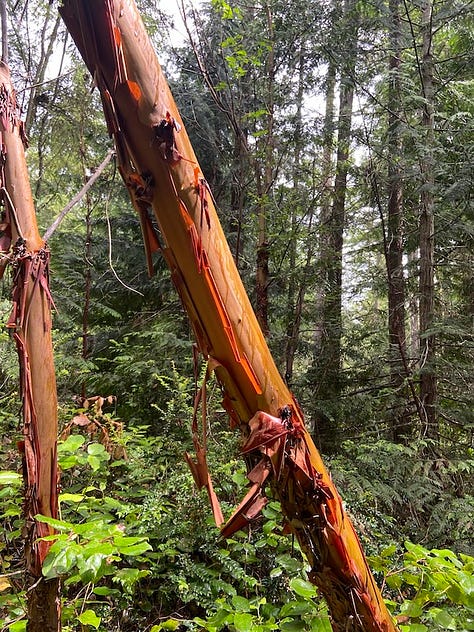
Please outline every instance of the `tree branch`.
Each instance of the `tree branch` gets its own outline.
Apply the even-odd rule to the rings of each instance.
[[[115,156],[115,150],[110,149],[103,161],[97,168],[89,179],[80,190],[63,209],[46,231],[43,237],[43,241],[47,242],[53,234],[69,211],[80,201],[91,188],[114,156]]]

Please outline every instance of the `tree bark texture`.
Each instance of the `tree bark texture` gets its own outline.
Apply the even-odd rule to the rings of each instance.
[[[434,311],[434,209],[434,64],[432,46],[432,23],[433,5],[431,0],[424,0],[422,7],[421,25],[422,37],[421,78],[424,103],[422,117],[422,124],[425,134],[424,152],[420,158],[421,178],[419,237],[420,260],[419,303],[420,381],[420,400],[423,408],[425,425],[424,432],[428,437],[437,438],[438,434],[436,409],[437,401],[437,378],[434,364],[435,358],[435,336],[432,330]]]
[[[153,212],[161,232],[161,250],[170,268],[172,277],[192,323],[198,346],[221,385],[224,403],[234,426],[240,426],[246,440],[244,448],[263,457],[259,469],[253,473],[250,503],[255,507],[262,481],[269,476],[280,499],[287,521],[298,538],[311,566],[311,578],[327,598],[335,632],[396,630],[370,572],[351,522],[344,512],[340,498],[305,428],[301,411],[277,370],[245,291],[215,211],[213,203],[180,117],[135,5],[129,0],[66,0],[61,10],[64,20],[100,90],[109,129],[115,140],[121,171],[135,207],[142,217],[146,244],[156,249],[157,240],[152,238],[146,213]]]
[[[354,83],[353,79],[357,55],[358,18],[355,0],[345,0],[343,22],[346,26],[348,46],[344,63],[341,67],[339,93],[339,110],[336,161],[332,206],[325,225],[321,229],[321,265],[326,283],[322,305],[322,334],[320,355],[317,359],[316,387],[318,400],[334,404],[339,398],[341,391],[342,352],[341,348],[342,330],[342,293],[343,245],[346,216],[346,203],[348,168],[351,134],[354,91]],[[322,452],[330,452],[338,442],[339,429],[335,413],[330,416],[324,415],[315,418],[316,430]]]
[[[387,136],[388,162],[387,210],[388,214],[387,231],[388,252],[386,254],[388,285],[388,317],[390,380],[394,395],[394,403],[391,413],[392,438],[396,442],[400,442],[410,433],[409,414],[407,407],[407,389],[403,386],[407,378],[406,368],[405,285],[403,262],[403,203],[401,161],[402,156],[400,106],[401,91],[400,80],[401,52],[401,21],[399,0],[389,0],[390,19],[389,44],[390,45],[388,91],[388,131]]]
[[[266,134],[262,137],[264,145],[262,150],[264,157],[264,164],[257,157],[254,161],[258,200],[258,229],[256,267],[256,300],[255,305],[256,316],[264,336],[268,336],[269,332],[268,316],[269,298],[268,294],[270,250],[267,227],[269,210],[269,197],[275,176],[273,167],[274,159],[274,92],[275,70],[274,45],[274,33],[273,18],[270,3],[266,1],[264,8],[266,19],[266,26],[269,49],[266,61]]]
[[[20,386],[22,402],[23,439],[21,446],[24,467],[26,536],[25,546],[27,569],[34,579],[33,587],[28,591],[28,632],[55,631],[59,629],[58,581],[40,581],[42,564],[51,544],[37,539],[52,534],[52,528],[34,519],[37,514],[57,518],[57,397],[51,335],[51,299],[48,282],[48,269],[49,253],[39,234],[24,153],[25,138],[17,107],[8,67],[0,62],[0,126],[2,155],[1,168],[1,195],[3,199],[2,240],[2,251],[8,252],[13,271],[13,309],[7,325],[16,344],[20,366]],[[11,243],[6,244],[5,235]]]
[[[323,140],[321,174],[321,182],[322,186],[320,214],[319,263],[317,274],[317,282],[315,290],[315,323],[314,346],[314,358],[318,358],[322,349],[325,328],[323,311],[325,294],[327,283],[325,261],[327,257],[327,243],[326,235],[331,214],[331,204],[333,189],[333,158],[335,145],[334,141],[335,123],[335,103],[336,69],[334,59],[328,58],[327,72],[325,86],[325,112],[323,132]]]
[[[304,51],[306,42],[304,40],[300,45],[298,64],[298,87],[296,99],[296,115],[295,120],[293,178],[292,184],[293,200],[291,214],[291,231],[288,246],[289,274],[287,297],[286,329],[284,358],[285,368],[285,380],[288,386],[291,387],[293,375],[293,369],[300,336],[300,329],[309,268],[312,260],[313,249],[308,243],[308,251],[305,268],[297,266],[297,258],[300,217],[302,213],[301,192],[301,160],[303,144],[303,100],[306,68]],[[311,205],[308,214],[308,232],[311,236],[314,204],[308,200]]]

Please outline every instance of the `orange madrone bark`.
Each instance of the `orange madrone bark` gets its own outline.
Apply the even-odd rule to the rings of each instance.
[[[51,544],[37,539],[52,534],[52,528],[34,518],[38,514],[56,518],[57,514],[57,396],[51,334],[51,298],[48,281],[49,253],[39,234],[24,152],[25,140],[8,67],[0,61],[0,194],[3,204],[0,247],[2,254],[1,274],[7,263],[11,263],[13,271],[13,308],[7,325],[15,342],[19,359],[22,406],[23,438],[19,445],[22,454],[25,486],[25,499],[26,539],[25,546],[27,569],[34,578],[34,585],[28,592],[28,630],[52,632],[59,629],[58,580],[40,581],[42,564]]]
[[[341,500],[305,427],[301,410],[279,374],[267,346],[236,268],[205,180],[139,14],[132,0],[64,0],[61,13],[100,91],[109,131],[115,142],[120,170],[141,221],[150,272],[152,268],[152,253],[159,249],[169,265],[171,274],[193,327],[198,347],[221,386],[224,405],[234,426],[240,426],[245,438],[244,451],[258,455],[260,461],[250,474],[251,487],[247,497],[223,530],[224,536],[254,516],[265,502],[261,491],[266,479],[271,480],[289,526],[299,540],[311,567],[310,577],[327,599],[334,631],[392,631],[396,629],[370,572],[355,531],[342,506]],[[198,444],[198,462],[192,470],[197,481],[208,487],[205,460]],[[160,229],[158,236],[152,217]]]

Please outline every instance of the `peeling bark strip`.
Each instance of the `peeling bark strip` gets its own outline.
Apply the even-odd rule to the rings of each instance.
[[[39,513],[51,517],[57,517],[57,399],[51,335],[51,310],[52,302],[48,280],[49,253],[39,235],[24,153],[25,140],[7,65],[0,62],[0,196],[3,203],[0,244],[3,262],[11,262],[13,270],[12,311],[7,325],[16,344],[20,367],[20,384],[24,441],[20,446],[23,458],[25,486],[26,548],[27,569],[36,580],[28,593],[28,631],[33,632],[53,632],[59,629],[58,581],[40,582],[42,564],[51,544],[37,539],[51,534],[52,530],[48,525],[35,521],[35,515]]]
[[[150,211],[154,214],[162,236],[162,251],[194,329],[199,349],[212,367],[222,388],[224,403],[233,423],[240,426],[246,440],[243,450],[261,453],[261,462],[249,475],[251,488],[243,502],[223,529],[223,533],[253,518],[265,503],[262,490],[267,478],[271,478],[289,525],[298,538],[311,566],[311,580],[318,586],[328,602],[334,632],[388,632],[396,630],[373,580],[351,522],[344,512],[340,498],[304,425],[302,413],[275,366],[239,276],[208,191],[196,185],[203,178],[194,152],[133,0],[64,0],[61,13],[101,93],[109,131],[115,140],[121,173],[142,220],[145,241],[154,251],[159,243],[149,216]],[[195,477],[205,485],[207,481],[207,468],[198,449],[198,464],[193,464]],[[137,196],[136,182],[146,182],[147,196]]]

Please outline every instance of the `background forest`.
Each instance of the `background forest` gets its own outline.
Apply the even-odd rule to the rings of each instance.
[[[473,409],[474,283],[473,279],[474,5],[471,0],[411,0],[203,1],[198,10],[184,5],[184,24],[163,3],[137,2],[163,65],[214,199],[237,265],[281,374],[297,397],[354,522],[378,580],[402,630],[473,630]],[[148,279],[139,222],[112,160],[51,236],[51,288],[55,304],[54,337],[60,410],[61,522],[43,573],[63,579],[63,630],[158,631],[163,629],[226,630],[331,630],[323,605],[309,581],[296,543],[283,533],[278,503],[272,500],[251,529],[222,542],[211,520],[206,497],[196,491],[182,454],[193,449],[190,428],[196,384],[192,334],[163,259],[155,257],[153,277]],[[103,161],[111,147],[98,96],[53,4],[36,0],[9,1],[9,61],[30,144],[27,156],[40,229],[43,234]],[[0,630],[25,631],[22,544],[18,362],[5,327],[0,332],[0,427],[2,432],[0,486]],[[211,473],[226,516],[245,493],[245,466],[216,388],[210,387],[208,430]],[[11,276],[0,281],[0,315],[5,324],[11,309]]]

